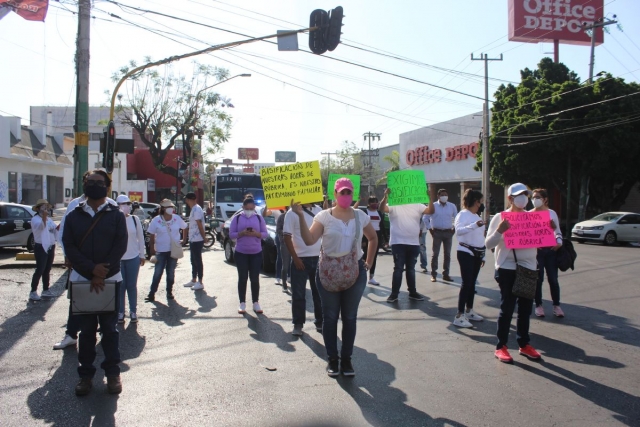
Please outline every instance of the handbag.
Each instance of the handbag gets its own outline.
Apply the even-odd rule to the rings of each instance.
[[[475,257],[479,258],[480,259],[484,259],[486,251],[486,247],[477,247],[469,245],[465,243],[459,242],[460,245],[470,250],[471,250]]]
[[[354,211],[355,217],[355,235],[351,250],[348,254],[338,257],[333,257],[326,254],[321,245],[318,266],[318,275],[323,288],[329,292],[340,292],[348,289],[353,286],[358,278],[360,271],[357,253],[357,243],[360,226],[360,222],[358,216],[358,212]]]
[[[118,282],[112,280],[104,281],[104,289],[98,293],[91,291],[91,281],[83,281],[71,282],[70,290],[71,310],[73,315],[90,314],[94,315],[105,314],[112,314],[116,312],[118,307],[117,301],[118,289]]]
[[[162,216],[161,218],[163,222],[167,228],[170,241],[170,257],[176,259],[180,259],[184,257],[184,252],[181,244],[173,240],[172,236],[171,235],[171,230],[169,226]]]
[[[514,256],[516,263],[516,278],[512,290],[512,294],[519,297],[531,300],[535,299],[535,295],[538,279],[538,270],[532,270],[518,264],[516,253],[514,249]]]

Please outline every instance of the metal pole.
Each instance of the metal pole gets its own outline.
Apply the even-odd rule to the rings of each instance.
[[[89,169],[88,164],[89,126],[88,128],[89,105],[88,95],[89,91],[90,44],[90,13],[91,5],[90,0],[79,0],[78,5],[78,26],[76,60],[76,74],[77,80],[75,122],[74,129],[75,133],[74,160],[74,192],[76,197],[83,193],[82,184],[82,175]]]
[[[179,189],[178,191],[179,181],[179,169],[181,160],[179,156],[176,160],[177,161],[176,174],[176,186],[175,199],[176,209],[178,205],[178,197]]]
[[[570,221],[571,189],[571,167],[572,163],[571,161],[571,157],[569,157],[567,167],[567,191],[566,210],[566,214],[565,237],[570,239],[571,235]]]
[[[559,63],[559,44],[560,44],[558,39],[554,39],[554,61],[555,63]]]
[[[592,30],[591,39],[590,64],[589,65],[589,77],[588,81],[590,85],[593,83],[593,72],[595,57],[595,40],[596,28],[597,27],[593,26],[591,32]]]

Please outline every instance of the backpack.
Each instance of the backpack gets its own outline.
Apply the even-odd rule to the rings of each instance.
[[[561,248],[556,252],[557,260],[557,266],[563,273],[569,269],[574,270],[574,265],[577,258],[577,254],[572,243],[570,239],[563,239],[563,244]]]

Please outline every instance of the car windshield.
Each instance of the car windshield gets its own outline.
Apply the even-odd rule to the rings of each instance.
[[[611,222],[615,221],[620,218],[623,214],[609,213],[603,213],[592,218],[593,221],[604,221]]]
[[[266,225],[276,226],[276,219],[272,216],[266,216],[268,217],[263,217],[265,221]]]

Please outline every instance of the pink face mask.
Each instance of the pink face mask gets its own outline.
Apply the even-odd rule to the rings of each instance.
[[[336,198],[337,204],[338,206],[344,209],[350,207],[353,200],[353,195],[351,194],[346,194],[344,195],[337,195],[337,200]]]

